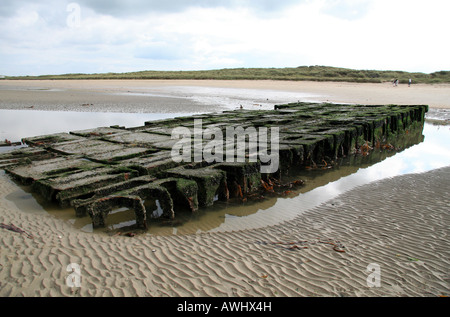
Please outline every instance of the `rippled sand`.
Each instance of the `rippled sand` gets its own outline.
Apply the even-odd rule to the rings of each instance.
[[[17,190],[16,185],[0,172],[0,222],[6,224],[12,223],[32,236],[0,228],[0,296],[239,296],[450,296],[450,245],[449,241],[450,221],[450,166],[421,174],[410,174],[375,182],[349,191],[284,223],[259,229],[171,236],[138,235],[133,237],[87,233],[74,228],[71,223],[44,212],[29,213],[23,211],[5,197]],[[80,287],[69,287],[66,279],[74,274],[66,269],[71,262],[80,266]],[[449,102],[430,95],[414,102],[447,107]],[[350,84],[336,84],[344,87],[335,97],[338,102],[362,102],[357,97],[341,100]],[[371,93],[365,97],[376,103],[388,97]],[[395,91],[393,87],[382,86],[394,95],[409,88],[403,87]],[[412,103],[410,99],[398,95],[406,103]],[[287,83],[284,90],[293,85],[302,83]],[[425,88],[438,91],[442,88]],[[399,103],[392,97],[392,103]]]
[[[25,214],[4,198],[16,188],[3,175],[0,183],[0,215],[3,223],[12,223],[33,235],[32,239],[23,234],[1,229],[0,234],[1,245],[0,266],[1,296],[436,296],[449,295],[450,244],[448,239],[450,224],[450,192],[448,182],[450,171],[448,167],[423,174],[407,175],[381,181],[353,190],[315,208],[287,223],[259,229],[224,233],[206,233],[194,235],[159,237],[144,234],[132,237],[91,234],[74,229],[69,223],[46,214]],[[67,267],[71,262],[80,265],[81,283],[80,288],[71,288],[66,283]],[[377,265],[379,269],[379,287],[368,287],[378,282],[368,276],[374,272],[366,270],[369,265]]]

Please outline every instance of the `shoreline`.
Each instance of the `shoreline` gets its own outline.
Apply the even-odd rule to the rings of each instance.
[[[6,197],[18,187],[0,171],[0,223],[11,223],[31,234],[33,239],[19,233],[0,228],[1,251],[0,256],[0,296],[8,297],[31,296],[61,296],[190,297],[249,297],[348,296],[367,297],[390,296],[450,296],[450,246],[448,240],[450,224],[450,194],[449,190],[450,166],[419,174],[408,174],[373,182],[353,189],[299,215],[291,221],[258,229],[171,236],[138,235],[134,237],[101,235],[77,230],[71,223],[44,212],[24,212]],[[299,87],[297,82],[249,82],[227,81],[225,88],[238,88],[312,93],[323,99],[326,92],[331,96],[329,101],[344,102],[341,98],[356,103],[381,103],[385,100],[403,100],[399,104],[429,104],[431,108],[450,109],[450,100],[444,98],[450,90],[450,85],[405,87],[394,87],[382,84],[333,83],[326,84],[314,82]],[[127,91],[146,92],[149,82],[134,82],[134,87],[124,86],[130,80],[114,82],[109,81],[93,87],[91,81],[73,86],[59,86],[61,82],[28,84],[27,102],[39,95],[42,101],[54,102],[55,109],[64,110],[57,106],[68,99],[55,99],[60,88],[74,93],[72,101],[80,103],[80,95],[94,96],[104,101],[111,100],[108,94]],[[81,285],[77,289],[66,285],[67,266],[72,263],[80,265]],[[380,287],[368,287],[367,280],[369,273],[367,267],[375,263],[381,270]],[[153,82],[150,88],[162,92],[175,81]],[[202,87],[222,88],[225,83],[205,81]],[[0,81],[0,95],[17,100],[13,93],[4,89]],[[142,98],[129,96],[117,100],[118,106],[127,100]],[[176,85],[191,87],[191,80]],[[163,96],[162,103],[167,105],[167,98]],[[105,103],[105,110],[112,109]],[[411,97],[418,102],[411,103]]]

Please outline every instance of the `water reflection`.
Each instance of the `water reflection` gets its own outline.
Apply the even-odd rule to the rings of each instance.
[[[176,220],[167,222],[150,220],[149,234],[161,235],[192,234],[197,232],[238,230],[261,227],[292,219],[301,213],[358,186],[374,181],[405,174],[423,172],[450,165],[450,126],[426,123],[418,141],[400,153],[388,152],[363,158],[357,162],[342,160],[338,166],[326,171],[318,170],[303,171],[297,177],[306,180],[306,185],[285,198],[269,198],[259,202],[237,203],[229,203],[217,202],[213,207],[202,210],[197,214],[192,214],[188,211],[178,210]],[[186,114],[141,114],[60,112],[0,110],[0,139],[20,140],[21,137],[85,129],[119,124],[127,127],[140,126],[146,121],[182,116]],[[22,187],[6,197],[22,210],[37,213],[49,213],[69,222],[75,227],[87,232],[93,232],[90,217],[76,218],[73,208],[61,209],[58,205],[46,203],[37,195],[32,193],[29,188]],[[119,210],[109,217],[109,230],[120,230],[133,224],[135,215],[128,210]],[[158,205],[155,201],[155,208],[149,209],[158,212]],[[99,229],[95,232],[104,232],[105,229]],[[2,171],[0,177],[7,178]]]
[[[259,210],[256,214],[237,219],[229,218],[220,226],[212,231],[224,231],[259,227],[263,225],[272,225],[287,220],[292,219],[299,214],[323,203],[339,195],[356,187],[380,180],[400,175],[425,172],[442,167],[450,166],[450,125],[434,125],[426,123],[423,131],[424,141],[392,156],[385,158],[376,164],[365,164],[354,166],[341,166],[325,173],[321,171],[312,171],[301,176],[306,180],[307,185],[299,191],[299,195],[290,199],[278,199],[274,205],[264,210]]]

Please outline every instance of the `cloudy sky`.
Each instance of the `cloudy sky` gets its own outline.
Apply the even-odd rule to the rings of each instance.
[[[57,0],[2,0],[0,7],[0,75],[36,75],[47,74],[124,72],[146,70],[196,70],[247,67],[289,67],[320,65],[363,69],[418,71],[428,73],[441,70],[450,70],[450,41],[448,40],[450,1],[446,0],[220,0],[92,0],[65,1]]]

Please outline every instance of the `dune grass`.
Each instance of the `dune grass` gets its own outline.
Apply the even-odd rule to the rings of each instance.
[[[302,66],[294,68],[241,68],[210,70],[188,71],[144,71],[124,73],[73,74],[30,76],[7,76],[6,79],[50,79],[54,80],[61,79],[142,79],[166,79],[221,80],[268,80],[313,81],[331,81],[350,82],[373,83],[390,82],[397,78],[402,83],[407,83],[411,77],[413,83],[426,83],[431,84],[446,83],[450,83],[450,71],[440,71],[429,74],[416,72],[368,70],[360,70],[323,66]]]

